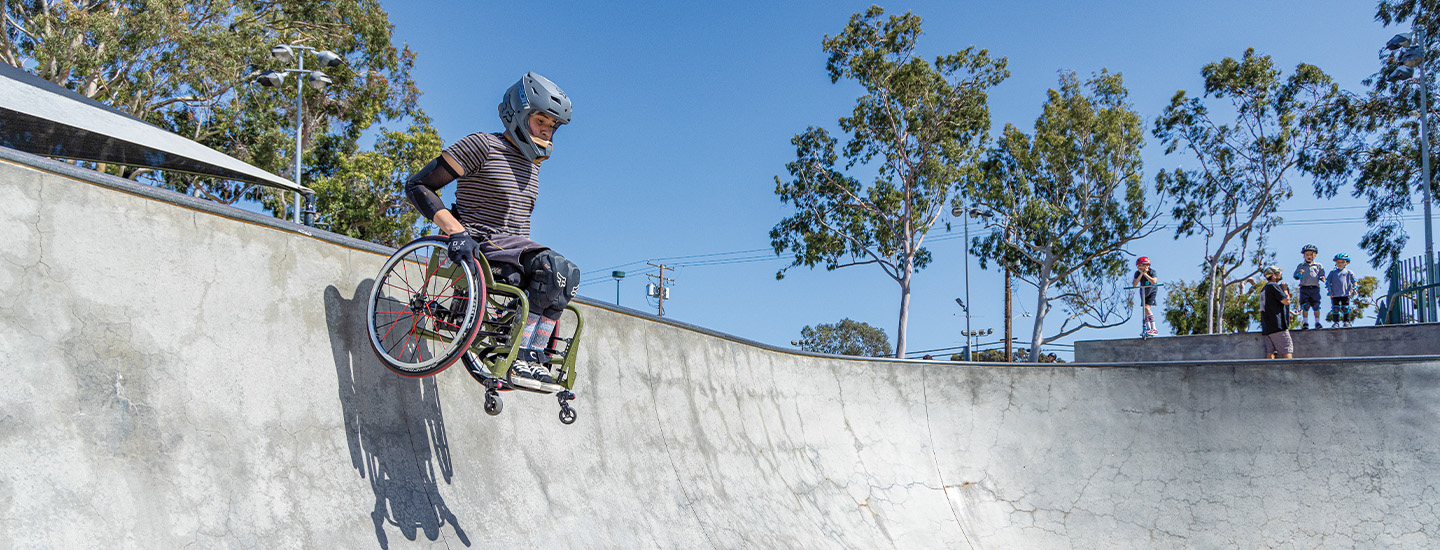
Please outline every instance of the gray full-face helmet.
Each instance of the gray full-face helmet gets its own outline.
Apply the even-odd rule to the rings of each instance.
[[[554,118],[561,125],[569,123],[571,118],[571,101],[561,89],[548,79],[530,71],[506,91],[499,107],[499,114],[505,127],[505,133],[528,159],[533,162],[547,158],[551,155],[553,146],[541,146],[531,137],[527,121],[532,114],[544,113]]]

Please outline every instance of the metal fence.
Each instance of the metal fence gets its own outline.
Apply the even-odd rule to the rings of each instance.
[[[1425,269],[1425,255],[1402,260],[1395,260],[1389,273],[1389,291],[1381,302],[1377,317],[1379,324],[1393,324],[1435,322],[1437,318],[1437,298],[1440,298],[1440,283],[1427,283]]]

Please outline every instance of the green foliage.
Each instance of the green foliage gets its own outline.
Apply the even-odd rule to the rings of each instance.
[[[1225,288],[1256,275],[1269,255],[1264,246],[1266,232],[1283,220],[1275,215],[1280,204],[1294,194],[1289,179],[1296,174],[1326,174],[1340,154],[1344,140],[1341,124],[1342,95],[1329,76],[1315,66],[1301,63],[1290,76],[1284,78],[1268,56],[1256,55],[1252,47],[1238,60],[1229,57],[1201,68],[1205,84],[1203,97],[1191,97],[1183,90],[1177,91],[1166,110],[1155,120],[1153,134],[1165,144],[1167,154],[1184,151],[1199,167],[1159,172],[1156,177],[1157,188],[1174,197],[1175,239],[1201,234],[1205,237],[1208,268],[1221,283],[1212,288]]]
[[[1164,303],[1164,317],[1176,336],[1207,334],[1208,302],[1210,280],[1202,275],[1197,282],[1192,283],[1182,280],[1167,282]],[[1260,301],[1264,285],[1255,283],[1252,279],[1230,286],[1221,293],[1219,302],[1224,304],[1220,333],[1238,333],[1248,331],[1252,321],[1259,322]]]
[[[1003,349],[990,349],[977,351],[972,354],[973,361],[980,362],[1005,362],[1005,353]],[[959,354],[954,354],[950,357],[952,361],[963,361],[963,357]],[[1014,356],[1013,350],[1011,355]]]
[[[1428,95],[1419,93],[1420,87],[1415,79],[1390,83],[1386,78],[1398,65],[1398,55],[1384,57],[1376,73],[1363,82],[1371,88],[1363,94],[1344,97],[1338,119],[1342,121],[1347,140],[1342,154],[1328,159],[1316,173],[1315,195],[1326,198],[1334,197],[1348,184],[1353,184],[1349,191],[1352,196],[1366,200],[1369,206],[1365,214],[1368,230],[1358,244],[1368,252],[1371,266],[1378,268],[1404,249],[1409,237],[1404,228],[1403,217],[1422,205],[1416,197],[1424,187],[1421,159],[1421,133],[1419,113],[1436,111],[1433,85]],[[1434,55],[1440,35],[1440,5],[1427,3],[1424,16],[1417,20],[1417,0],[1379,0],[1375,19],[1387,26],[1397,26],[1397,32],[1410,32],[1412,24],[1423,35],[1428,54],[1424,58],[1423,71],[1429,76],[1440,70],[1440,59]],[[1432,157],[1436,154],[1435,119],[1432,114],[1429,124],[1431,133],[1429,146]],[[1432,180],[1431,199],[1440,200],[1439,189]],[[1422,97],[1428,97],[1428,104],[1422,109]]]
[[[332,175],[322,177],[311,183],[318,201],[317,225],[351,237],[396,247],[400,246],[418,237],[416,225],[424,221],[411,206],[404,192],[406,178],[440,155],[443,145],[442,140],[425,115],[418,110],[406,132],[382,131],[372,151],[360,152],[338,159]]]
[[[891,347],[887,336],[883,330],[863,322],[858,322],[846,318],[835,324],[821,324],[814,327],[806,326],[801,329],[802,340],[801,349],[805,351],[842,355],[874,357],[884,357],[891,356]]]
[[[294,0],[185,2],[178,0],[7,1],[1,5],[10,22],[0,34],[0,59],[139,118],[277,174],[293,175],[295,87],[290,77],[280,89],[264,89],[250,80],[261,71],[287,68],[268,56],[274,44],[297,44],[332,50],[346,58],[342,66],[323,69],[335,82],[322,91],[305,89],[303,102],[306,182],[338,175],[339,168],[356,150],[360,134],[375,121],[412,115],[419,92],[409,75],[414,53],[391,45],[391,24],[377,0],[341,0],[333,2]],[[266,188],[180,173],[157,174],[131,167],[97,166],[102,170],[230,204],[243,199],[257,200],[277,215],[286,215],[280,195]]]
[[[986,90],[1008,77],[1004,59],[992,59],[987,51],[970,48],[928,62],[914,53],[921,30],[921,18],[910,13],[884,18],[879,6],[854,15],[838,36],[826,36],[822,44],[830,56],[826,66],[832,82],[850,79],[865,89],[851,114],[838,121],[850,138],[837,154],[838,141],[823,128],[811,127],[790,141],[796,148],[796,159],[786,165],[790,180],[775,179],[777,196],[795,209],[794,215],[782,219],[769,233],[776,255],[791,253],[792,263],[776,275],[778,279],[792,266],[824,266],[827,271],[855,265],[876,264],[901,287],[900,327],[897,336],[897,356],[904,353],[911,276],[929,262],[930,254],[921,244],[965,174],[972,172],[990,125]],[[844,172],[859,164],[873,168],[877,177],[868,185]],[[842,153],[846,160],[843,169],[836,166]]]
[[[1009,124],[985,163],[982,177],[974,179],[971,187],[972,205],[994,212],[988,223],[995,231],[974,240],[970,250],[980,258],[982,267],[996,261],[1037,288],[1037,309],[1031,346],[1035,347],[1085,328],[1101,328],[1118,325],[1130,317],[1129,294],[1120,288],[1129,282],[1124,245],[1157,231],[1158,209],[1148,208],[1140,152],[1144,140],[1141,118],[1128,103],[1121,75],[1103,71],[1082,84],[1073,72],[1061,72],[1058,90],[1052,88],[1032,136]],[[1043,336],[1044,320],[1056,301],[1069,312],[1056,335]]]

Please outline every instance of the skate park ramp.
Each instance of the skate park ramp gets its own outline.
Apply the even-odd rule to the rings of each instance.
[[[418,381],[391,375],[373,356],[363,336],[365,301],[387,249],[0,149],[0,355],[7,381],[0,388],[0,548],[1258,548],[1424,548],[1439,540],[1440,357],[1007,366],[851,359],[796,353],[586,300],[587,332],[580,354],[576,425],[562,426],[552,397],[506,394],[504,414],[491,418],[481,411],[482,388],[457,368]]]

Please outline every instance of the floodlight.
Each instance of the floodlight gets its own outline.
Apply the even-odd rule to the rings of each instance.
[[[270,52],[272,57],[284,64],[290,64],[294,59],[294,54],[292,49],[286,45],[274,46]]]
[[[1423,62],[1424,56],[1424,52],[1422,48],[1418,46],[1414,46],[1407,49],[1399,56],[1398,61],[1406,67],[1417,67]]]
[[[1401,48],[1405,48],[1411,45],[1411,39],[1409,35],[1405,34],[1397,34],[1388,41],[1386,45],[1386,49],[1391,50],[1396,50]]]
[[[959,217],[963,215],[964,211],[963,207],[956,206],[951,209],[951,215],[955,217]]]
[[[1410,79],[1414,77],[1414,70],[1410,67],[1402,65],[1395,68],[1392,72],[1387,75],[1386,80],[1390,82],[1396,82]]]
[[[286,76],[286,73],[281,71],[268,71],[261,74],[255,78],[255,81],[265,87],[278,87],[282,85]]]
[[[322,67],[335,67],[340,65],[343,61],[343,57],[329,50],[323,50],[315,53]]]
[[[323,89],[332,83],[331,79],[321,71],[316,70],[310,72],[307,79],[307,83],[310,88],[317,90]]]

